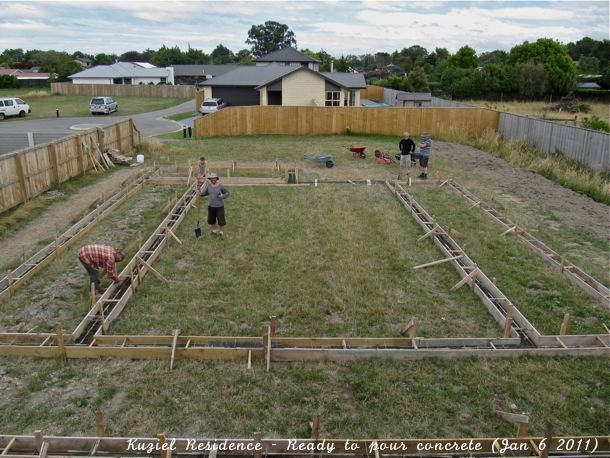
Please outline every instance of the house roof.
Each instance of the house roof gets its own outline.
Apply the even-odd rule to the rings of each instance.
[[[602,87],[596,82],[581,82],[576,84],[578,88],[587,89],[599,89]]]
[[[357,89],[366,88],[366,83],[362,74],[350,73],[324,72],[317,72],[302,66],[289,66],[276,63],[262,66],[239,66],[231,71],[200,84],[200,86],[242,86],[253,87],[257,89],[280,80],[293,73],[301,71],[306,71],[312,73],[341,87],[352,89]]]
[[[411,92],[400,93],[396,94],[396,100],[419,101],[431,101],[432,97],[431,93]]]
[[[138,63],[132,62],[119,62],[111,65],[99,65],[68,76],[69,79],[80,78],[123,78],[146,77],[156,77],[163,78],[168,76],[168,71],[164,68],[144,66]]]
[[[365,79],[363,74],[359,73],[335,72],[319,72],[327,79],[336,82],[337,84],[346,88],[355,89],[364,89],[367,87]]]
[[[239,64],[219,64],[217,65],[211,64],[200,65],[173,65],[174,70],[174,74],[176,77],[185,76],[210,76],[215,77],[237,68]]]
[[[304,67],[298,67],[275,64],[276,63],[263,66],[239,66],[233,70],[200,84],[202,86],[239,86],[258,87],[264,85],[281,78]]]
[[[16,69],[0,68],[0,75],[10,75],[15,76],[18,80],[21,79],[25,80],[26,79],[49,79],[51,73],[41,72],[24,71],[20,69]]]
[[[286,47],[275,51],[268,54],[260,57],[256,59],[256,62],[287,62],[310,63],[320,63],[320,61],[300,52],[294,48],[290,47]]]

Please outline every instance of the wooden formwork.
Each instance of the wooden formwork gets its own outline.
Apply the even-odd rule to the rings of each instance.
[[[97,424],[98,436],[73,437],[59,436],[45,436],[40,432],[30,435],[0,435],[0,455],[4,458],[35,458],[85,456],[106,456],[110,457],[133,456],[151,456],[163,458],[194,456],[234,457],[247,456],[256,458],[267,457],[310,457],[314,456],[349,457],[363,457],[398,456],[406,458],[413,457],[480,457],[535,456],[541,457],[609,456],[610,446],[608,436],[597,435],[587,436],[566,436],[554,437],[549,423],[543,437],[528,437],[520,434],[516,437],[423,439],[412,438],[396,439],[377,438],[359,439],[318,438],[315,420],[311,425],[312,438],[263,438],[260,433],[255,433],[252,438],[174,438],[160,432],[156,437],[105,437],[102,421]]]
[[[197,194],[196,180],[191,180],[186,190],[169,212],[167,216],[120,274],[131,278],[120,284],[113,284],[92,306],[89,312],[73,332],[65,336],[61,330],[56,333],[0,333],[0,355],[43,357],[86,358],[109,357],[136,359],[167,358],[172,366],[176,358],[243,360],[249,364],[253,359],[266,361],[268,371],[271,362],[282,361],[324,360],[342,361],[381,357],[404,360],[422,359],[427,357],[456,358],[468,357],[503,358],[525,355],[610,357],[610,335],[568,336],[561,333],[555,336],[542,336],[456,243],[398,183],[384,182],[423,227],[424,233],[419,239],[430,237],[445,255],[445,259],[427,265],[433,265],[443,262],[451,262],[463,278],[453,289],[468,284],[504,330],[504,338],[417,338],[415,322],[411,323],[408,338],[389,338],[315,337],[311,338],[279,337],[275,335],[275,316],[265,329],[262,336],[248,337],[218,336],[181,336],[177,330],[170,336],[104,335],[148,272],[167,281],[151,266],[168,240],[177,239],[174,232],[192,207]],[[346,183],[355,184],[351,179]]]
[[[544,260],[557,267],[560,272],[576,285],[588,293],[603,299],[608,303],[610,300],[610,290],[604,285],[588,274],[582,269],[570,262],[562,256],[554,251],[532,235],[518,226],[491,206],[479,199],[459,184],[451,180],[445,181],[449,187],[457,193],[461,195],[471,203],[471,208],[478,208],[490,217],[494,221],[502,225],[505,230],[504,235],[511,234],[515,235],[533,251],[541,256]]]
[[[0,279],[0,301],[4,300],[11,296],[16,289],[41,270],[58,255],[77,241],[105,217],[121,205],[134,194],[143,188],[144,181],[156,171],[153,169],[139,175],[135,180],[106,200],[63,233],[55,238],[55,240],[40,250],[15,269],[7,271],[7,275]]]

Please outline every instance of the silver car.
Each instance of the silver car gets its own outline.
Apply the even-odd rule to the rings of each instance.
[[[118,103],[110,97],[104,96],[100,96],[98,97],[93,97],[90,102],[90,112],[92,115],[98,113],[109,114],[118,110]]]
[[[216,112],[223,108],[227,105],[225,101],[221,98],[208,98],[203,101],[199,111],[203,115]]]

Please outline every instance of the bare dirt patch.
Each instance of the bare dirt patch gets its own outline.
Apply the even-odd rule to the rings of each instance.
[[[22,262],[34,253],[33,249],[39,245],[44,246],[45,242],[50,243],[56,235],[64,232],[72,224],[86,214],[89,209],[104,196],[108,198],[119,190],[122,184],[136,175],[141,169],[129,167],[117,170],[93,184],[83,188],[77,193],[65,199],[60,198],[48,208],[37,218],[29,223],[17,233],[9,238],[0,241],[0,251],[2,255],[0,267],[4,267]]]

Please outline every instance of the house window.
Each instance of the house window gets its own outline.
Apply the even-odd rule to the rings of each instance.
[[[327,91],[326,94],[325,105],[328,106],[340,106],[340,92],[338,91]]]

